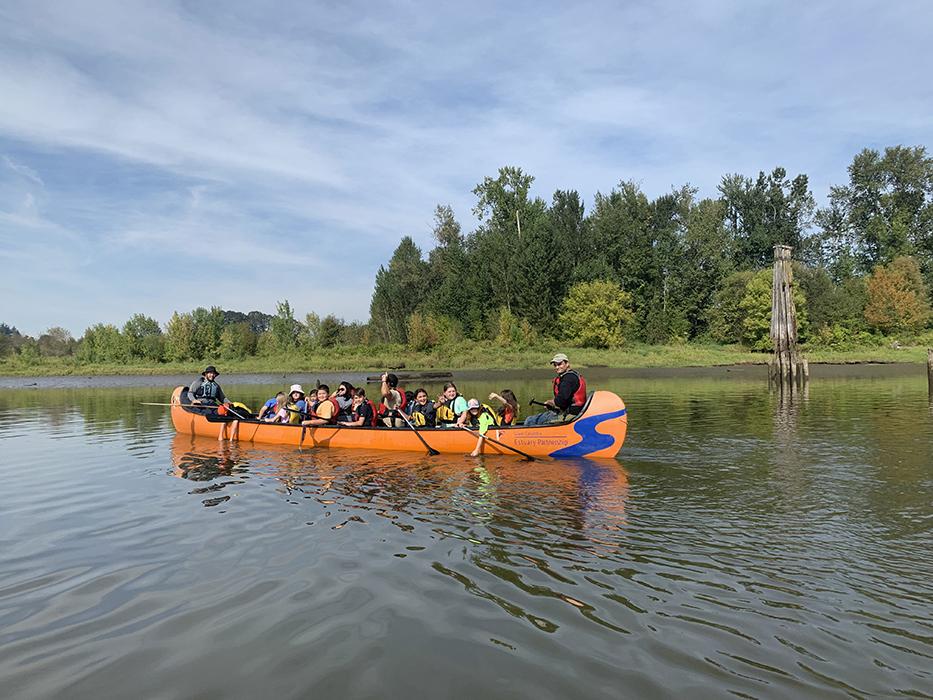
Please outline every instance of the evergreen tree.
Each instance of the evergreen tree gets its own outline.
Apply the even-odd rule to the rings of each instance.
[[[539,198],[529,200],[529,190],[535,178],[516,167],[507,166],[500,169],[497,178],[486,177],[473,191],[477,198],[474,212],[481,224],[471,237],[471,245],[475,264],[473,281],[481,282],[481,286],[474,290],[475,296],[485,300],[487,308],[497,308],[503,306],[516,313],[541,313],[535,298],[543,284],[535,266],[547,244],[541,240],[546,236],[546,204]]]
[[[456,220],[452,208],[447,205],[437,205],[434,214],[434,225],[432,233],[437,245],[429,254],[426,292],[418,308],[429,314],[436,316],[471,316],[475,308],[480,310],[478,322],[481,322],[482,312],[481,306],[472,302],[472,295],[463,293],[470,281],[468,276],[469,264],[465,243],[460,224]]]
[[[377,273],[370,309],[370,324],[377,338],[383,342],[405,343],[407,338],[407,318],[414,312],[427,290],[430,281],[428,277],[428,265],[421,259],[421,251],[410,237],[406,236],[401,241],[390,260],[388,267],[381,267]]]

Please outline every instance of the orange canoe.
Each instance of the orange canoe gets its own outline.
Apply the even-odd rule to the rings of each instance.
[[[591,393],[582,412],[573,421],[535,426],[506,426],[490,429],[488,436],[502,443],[534,456],[548,456],[556,458],[585,457],[613,458],[620,451],[626,435],[627,421],[626,409],[622,399],[610,391],[596,391]],[[454,428],[419,428],[417,434],[408,428],[324,426],[311,427],[240,420],[239,425],[239,441],[269,444],[293,445],[297,447],[329,447],[421,452],[426,451],[419,436],[432,448],[442,453],[466,454],[476,445],[476,438],[466,431]],[[180,401],[184,387],[174,389],[171,400],[172,420],[177,433],[217,438],[232,419],[204,413],[202,409],[193,409]],[[484,454],[499,454],[516,455],[512,451],[486,440],[483,449]]]

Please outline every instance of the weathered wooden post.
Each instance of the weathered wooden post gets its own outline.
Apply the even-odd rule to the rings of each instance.
[[[933,348],[928,348],[927,368],[928,384],[928,390],[931,400],[933,400]]]
[[[809,379],[809,368],[806,360],[802,359],[797,348],[797,326],[796,311],[793,299],[793,276],[791,264],[791,246],[777,245],[774,248],[774,258],[770,336],[773,344],[773,352],[770,364],[769,381],[792,391],[795,385],[799,387],[805,384]]]

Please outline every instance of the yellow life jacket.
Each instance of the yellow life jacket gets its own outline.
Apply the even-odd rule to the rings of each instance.
[[[300,424],[302,416],[298,408],[297,404],[293,403],[289,403],[285,405],[288,410],[288,424]]]
[[[454,398],[443,402],[435,404],[435,423],[438,427],[439,425],[456,423],[460,415],[453,411],[450,405],[456,402],[457,398],[462,396],[458,393]]]
[[[502,421],[502,417],[499,412],[495,411],[490,405],[484,403],[481,404],[482,408],[482,412],[488,413],[493,419],[496,426],[501,425]]]

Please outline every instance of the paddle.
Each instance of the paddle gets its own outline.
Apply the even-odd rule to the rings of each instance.
[[[475,431],[464,425],[460,425],[459,427],[474,435],[474,436],[481,437],[499,446],[512,451],[520,455],[529,461],[535,461],[536,458],[514,447],[508,445],[486,435],[482,435],[477,431]]]
[[[424,446],[428,451],[429,455],[433,456],[441,454],[440,452],[431,447],[421,435],[415,426],[411,423],[406,415],[401,411],[396,409],[394,412],[400,416],[409,428],[413,431]]]
[[[544,407],[553,410],[552,407],[547,404],[543,402],[538,401],[533,398],[529,401],[529,405],[536,405]]]
[[[144,402],[140,402],[140,405],[155,406],[166,406],[170,407],[175,406],[194,408],[208,408],[216,410],[220,406],[208,404],[178,404],[166,403]],[[232,406],[227,406],[227,411],[239,419],[244,420],[252,420],[252,419],[236,412]]]

